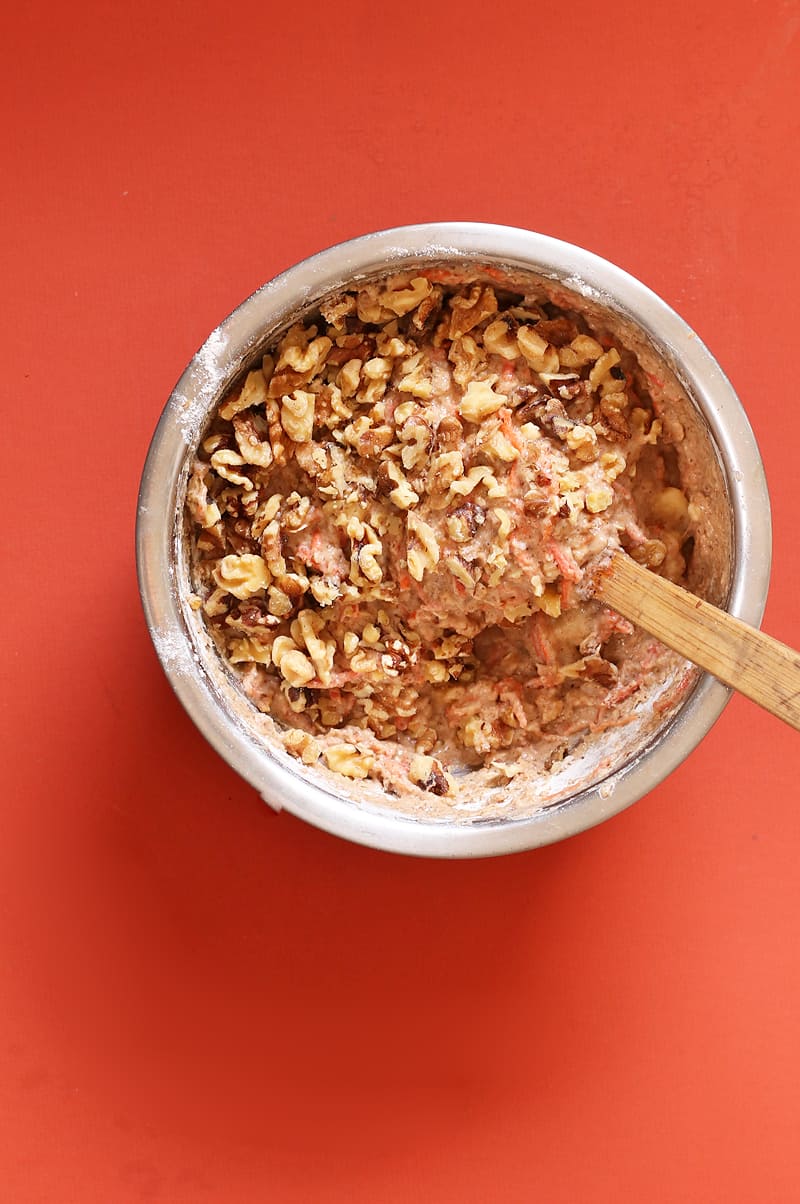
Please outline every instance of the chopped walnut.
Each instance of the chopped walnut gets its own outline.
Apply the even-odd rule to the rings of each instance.
[[[234,485],[244,487],[249,490],[252,486],[252,480],[242,471],[236,471],[246,463],[242,456],[230,450],[223,449],[214,452],[211,458],[211,465],[217,475]]]
[[[664,562],[667,552],[666,545],[659,539],[647,539],[641,544],[632,546],[628,550],[629,554],[634,560],[648,568],[653,569],[659,568]]]
[[[251,410],[234,415],[232,421],[239,453],[245,463],[268,469],[273,460],[272,449],[268,439],[268,427],[265,419]]]
[[[424,755],[416,755],[411,762],[409,776],[421,789],[437,795],[445,795],[453,793],[453,783],[438,760],[430,756]]]
[[[467,386],[459,406],[459,412],[467,421],[477,424],[507,404],[507,399],[503,394],[496,392],[489,381],[471,381]]]
[[[487,285],[474,284],[466,295],[454,295],[450,303],[450,314],[448,336],[451,340],[455,340],[473,330],[485,318],[497,312],[498,306],[493,289]]]
[[[219,561],[213,572],[213,577],[219,588],[239,599],[246,599],[264,589],[269,584],[270,574],[266,564],[261,556],[250,554],[238,555],[228,555]]]
[[[307,765],[313,765],[318,761],[322,752],[321,743],[309,733],[300,729],[289,729],[283,736],[284,745],[290,753],[303,761]]]
[[[448,354],[448,358],[453,365],[453,377],[457,385],[463,389],[467,386],[470,380],[482,379],[488,370],[486,354],[482,346],[472,336],[465,335],[452,342]]]
[[[520,354],[520,349],[516,339],[512,333],[508,322],[498,319],[487,326],[483,333],[483,345],[490,354],[496,354],[507,360],[516,360]]]
[[[354,779],[362,779],[367,777],[374,763],[374,756],[370,753],[360,751],[356,746],[350,743],[345,742],[332,745],[324,749],[324,756],[329,768],[347,777]]]
[[[417,581],[421,581],[426,568],[433,568],[438,562],[440,554],[438,540],[434,529],[426,522],[410,511],[407,516],[407,527],[410,545],[408,551],[408,567],[412,577]]]
[[[220,521],[221,515],[218,505],[209,499],[208,492],[208,482],[209,466],[197,462],[194,467],[187,486],[187,508],[191,518],[196,525],[205,529],[213,527]]]
[[[447,415],[441,419],[436,431],[436,445],[438,450],[444,452],[455,450],[459,448],[463,435],[463,428],[457,417]]]
[[[297,388],[292,394],[284,396],[281,403],[280,421],[285,432],[294,442],[303,443],[310,440],[313,432],[315,399],[314,394]]]
[[[230,419],[239,412],[263,405],[267,396],[267,383],[263,371],[256,370],[249,373],[239,393],[234,395],[220,407],[220,416],[225,419]]]
[[[525,358],[537,373],[554,373],[558,372],[560,364],[558,353],[555,348],[532,327],[521,327],[517,333],[517,341],[520,349]]]
[[[310,658],[301,652],[292,638],[287,636],[277,636],[274,641],[272,647],[272,662],[281,675],[291,686],[303,686],[315,678],[315,670]]]

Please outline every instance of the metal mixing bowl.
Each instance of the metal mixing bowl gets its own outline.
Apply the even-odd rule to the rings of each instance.
[[[441,857],[485,856],[522,850],[553,842],[593,826],[641,798],[684,760],[708,731],[727,703],[730,692],[713,678],[703,675],[669,723],[614,772],[561,802],[519,819],[428,821],[370,802],[338,794],[328,783],[267,747],[247,721],[247,706],[231,703],[231,691],[220,686],[218,657],[198,633],[198,620],[188,608],[190,582],[182,535],[182,511],[187,471],[209,414],[233,382],[289,320],[314,307],[316,300],[355,279],[441,262],[535,272],[604,307],[634,327],[673,372],[703,420],[718,460],[730,507],[732,544],[728,611],[750,624],[759,625],[766,600],[770,566],[771,531],[769,501],[760,457],[749,423],[733,388],[705,346],[676,313],[643,284],[614,265],[578,247],[523,229],[472,223],[441,223],[398,228],[363,236],[310,257],[263,286],[217,328],[189,364],[162,413],[144,467],[139,498],[136,539],[140,589],[147,621],[160,661],[180,701],[209,742],[272,806],[281,807],[332,833],[385,850]]]

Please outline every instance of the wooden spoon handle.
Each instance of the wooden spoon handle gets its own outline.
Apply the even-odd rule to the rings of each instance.
[[[689,593],[682,588],[640,566],[624,553],[615,550],[608,566],[598,570],[594,587],[595,596],[676,651],[800,731],[800,654],[783,644]]]

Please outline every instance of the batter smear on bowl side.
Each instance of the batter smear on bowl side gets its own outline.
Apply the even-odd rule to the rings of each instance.
[[[318,762],[351,779],[375,778],[393,794],[421,791],[456,800],[464,772],[487,767],[498,780],[513,778],[524,762],[543,775],[587,741],[631,721],[646,687],[675,669],[675,655],[588,596],[586,568],[608,548],[621,546],[638,561],[685,585],[697,513],[686,497],[675,449],[683,430],[662,413],[637,358],[605,330],[543,296],[507,292],[483,278],[462,281],[444,269],[396,275],[337,294],[283,334],[273,349],[221,402],[201,443],[187,489],[195,597],[215,641],[253,704],[281,725],[283,743],[308,766]]]

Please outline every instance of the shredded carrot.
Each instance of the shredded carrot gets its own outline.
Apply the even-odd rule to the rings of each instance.
[[[594,734],[599,734],[605,731],[624,726],[630,723],[636,716],[631,714],[620,718],[612,719],[590,723],[589,730]]]
[[[500,428],[502,433],[517,450],[521,450],[522,444],[519,434],[518,428],[512,423],[513,412],[507,407],[503,407],[497,412],[501,422]]]
[[[554,658],[552,650],[544,634],[543,627],[543,617],[541,613],[537,613],[534,617],[531,624],[534,649],[540,661],[546,664],[552,664]]]
[[[694,670],[689,670],[681,677],[676,686],[671,689],[665,697],[663,696],[653,703],[653,711],[657,714],[661,714],[670,709],[686,691],[692,683],[694,679]]]
[[[461,276],[456,272],[452,270],[441,268],[420,268],[418,274],[435,283],[450,284],[457,284],[461,282]]]
[[[608,694],[602,705],[605,708],[610,708],[615,706],[629,697],[640,689],[640,681],[634,680],[624,687],[620,687],[616,690]]]
[[[508,472],[509,490],[512,496],[511,500],[514,508],[519,510],[523,509],[522,501],[519,497],[519,493],[521,488],[521,482],[517,463],[513,462]]]
[[[552,540],[548,543],[547,548],[563,576],[567,581],[576,582],[580,580],[581,572],[579,567],[570,548],[559,544]]]

